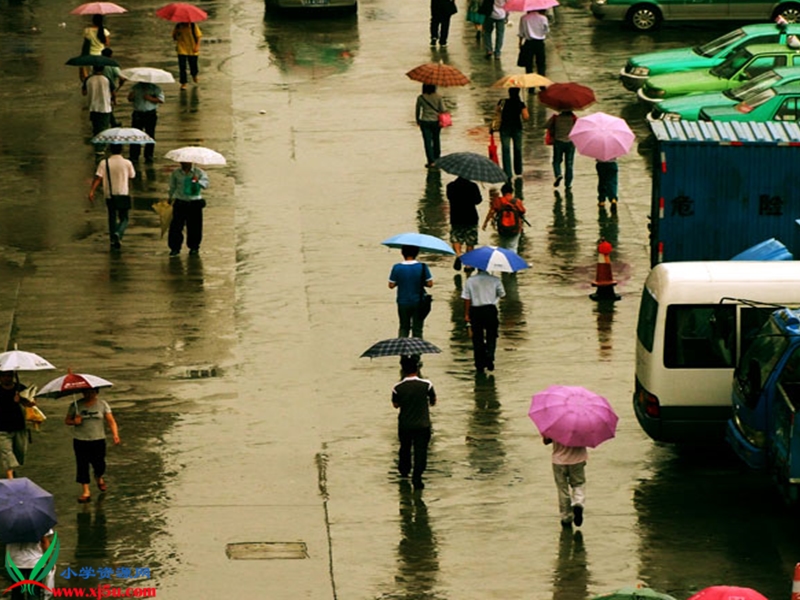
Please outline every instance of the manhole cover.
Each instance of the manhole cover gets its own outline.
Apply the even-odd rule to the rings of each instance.
[[[290,559],[301,559],[308,558],[307,548],[305,542],[246,542],[244,543],[231,543],[226,545],[226,554],[229,559],[238,560]]]

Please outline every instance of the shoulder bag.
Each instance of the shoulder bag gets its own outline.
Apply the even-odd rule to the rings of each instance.
[[[426,281],[425,276],[425,267],[424,263],[420,263],[421,267],[421,299],[419,307],[419,315],[421,319],[425,319],[431,311],[433,298],[430,294],[428,294],[425,288]]]
[[[450,112],[444,111],[440,111],[426,99],[423,97],[423,101],[436,111],[438,115],[438,122],[440,127],[448,127],[452,125],[452,117]]]

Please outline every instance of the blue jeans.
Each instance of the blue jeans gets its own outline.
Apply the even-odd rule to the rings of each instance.
[[[498,20],[491,18],[486,18],[483,25],[484,37],[484,44],[487,55],[492,53],[493,51],[496,56],[500,54],[503,46],[505,27],[506,23],[505,19]],[[496,34],[493,48],[492,44],[492,32],[496,27]]]
[[[432,164],[441,156],[440,143],[440,134],[441,128],[438,121],[420,121],[419,124],[423,139],[428,166]]]
[[[573,143],[556,140],[553,141],[553,155],[552,164],[555,178],[560,178],[562,175],[561,167],[562,159],[565,163],[565,186],[570,189],[573,179],[573,165],[574,161],[575,147]]]
[[[502,150],[502,156],[503,168],[508,178],[511,179],[515,173],[517,175],[522,175],[522,129],[515,132],[504,132],[501,130],[500,134]],[[514,146],[513,153],[513,174],[512,171],[511,144],[513,139]]]

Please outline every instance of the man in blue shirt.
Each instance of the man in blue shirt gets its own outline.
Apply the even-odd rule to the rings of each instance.
[[[413,337],[423,338],[424,317],[420,311],[423,298],[424,287],[432,287],[433,279],[427,265],[416,260],[419,250],[418,246],[402,246],[401,250],[404,260],[394,265],[390,274],[388,285],[390,289],[397,288],[397,299],[399,322],[399,328],[398,337],[408,337],[411,331]]]
[[[207,174],[201,169],[188,162],[181,162],[179,168],[173,171],[170,177],[169,188],[169,201],[173,207],[173,215],[168,234],[168,242],[171,257],[178,256],[184,241],[183,229],[186,228],[186,241],[190,255],[197,255],[202,241],[203,221],[203,210],[206,204],[202,196],[203,190],[209,186],[209,180]]]
[[[129,93],[128,98],[133,104],[132,127],[143,131],[154,139],[157,120],[157,106],[164,102],[164,95],[160,87],[151,83],[137,82]],[[153,163],[154,144],[146,144],[144,154],[146,163]],[[138,161],[141,149],[140,145],[132,144],[130,148],[130,161]]]

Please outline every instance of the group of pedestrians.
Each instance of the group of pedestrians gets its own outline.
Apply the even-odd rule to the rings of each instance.
[[[125,232],[129,224],[129,212],[131,208],[130,181],[137,176],[135,165],[143,153],[145,164],[153,164],[155,145],[130,143],[129,160],[122,156],[123,146],[118,144],[95,143],[95,152],[99,159],[88,196],[90,203],[94,202],[94,194],[101,183],[108,214],[109,241],[111,250],[120,250]],[[173,208],[168,237],[169,256],[174,257],[179,255],[185,239],[190,255],[198,255],[202,240],[204,199],[203,192],[210,184],[207,174],[192,163],[182,162],[170,176],[168,199]],[[93,137],[110,128],[121,126],[113,111],[119,91],[126,82],[118,67],[98,64],[92,68],[91,74],[81,73],[83,95],[87,97]],[[157,84],[148,82],[134,82],[126,98],[132,103],[131,127],[143,131],[155,140],[159,106],[165,102],[164,92]],[[196,23],[176,23],[172,33],[178,56],[180,90],[186,90],[189,74],[196,84],[199,80],[198,59],[202,32]],[[102,15],[93,15],[92,24],[85,29],[82,54],[111,57],[114,53],[110,47],[111,33],[105,28]]]

